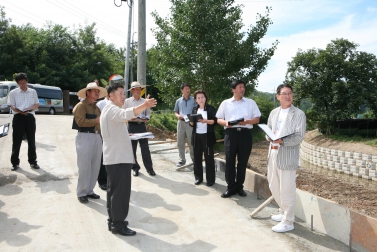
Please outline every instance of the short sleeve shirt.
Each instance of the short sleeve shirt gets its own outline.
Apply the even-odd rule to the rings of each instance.
[[[241,100],[237,101],[233,97],[223,101],[220,106],[216,114],[216,117],[228,121],[230,121],[242,118],[247,119],[247,120],[261,116],[261,113],[255,101],[251,99],[243,97]],[[244,126],[240,125],[233,125],[232,127],[254,128],[252,124],[248,124]]]
[[[13,106],[22,111],[23,110],[27,108],[36,104],[39,104],[39,102],[37,94],[35,90],[28,87],[26,91],[22,91],[19,87],[13,90],[9,93],[8,102],[9,105]],[[35,114],[34,110],[33,112],[32,110],[31,114]],[[17,114],[17,112],[13,111],[14,114]]]
[[[183,96],[177,100],[175,104],[174,111],[180,114],[181,115],[186,115],[191,114],[195,104],[194,98],[191,96],[190,95],[186,101]]]

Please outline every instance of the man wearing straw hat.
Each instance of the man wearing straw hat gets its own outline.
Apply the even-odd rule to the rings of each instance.
[[[143,163],[147,171],[150,176],[155,176],[156,174],[153,169],[153,165],[149,148],[148,143],[148,139],[141,139],[137,140],[131,140],[135,162],[132,167],[134,176],[138,176],[139,174],[140,165],[138,164],[136,155],[137,147],[139,141],[142,157]],[[146,132],[146,127],[145,123],[150,119],[150,108],[147,108],[135,117],[128,121],[128,129],[129,133],[142,133]],[[138,82],[132,82],[129,90],[133,95],[133,96],[125,100],[123,107],[125,109],[138,106],[144,103],[145,99],[140,97],[142,88],[145,88],[145,85],[142,85]]]
[[[101,163],[102,143],[100,132],[100,109],[96,106],[95,101],[100,98],[104,97],[107,93],[105,88],[100,87],[94,82],[92,82],[78,92],[78,96],[84,99],[73,108],[74,120],[78,127],[78,132],[76,138],[76,147],[78,171],[77,198],[82,203],[88,203],[88,198],[99,199],[99,195],[95,194],[93,190],[96,183]]]

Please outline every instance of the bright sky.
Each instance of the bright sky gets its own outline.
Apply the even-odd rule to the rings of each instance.
[[[260,75],[258,90],[272,93],[275,88],[284,80],[288,62],[293,58],[299,48],[306,50],[312,48],[325,48],[328,43],[337,38],[345,38],[360,45],[359,50],[377,55],[377,0],[272,0],[268,1],[254,0],[236,0],[236,4],[244,4],[242,17],[245,30],[256,22],[256,13],[264,14],[266,6],[272,6],[271,18],[273,22],[268,31],[267,35],[261,42],[261,48],[270,47],[273,41],[279,40],[279,45],[265,72]],[[114,0],[118,6],[122,3],[122,7],[116,7],[113,0],[0,0],[0,5],[5,7],[6,17],[12,20],[11,24],[20,25],[31,23],[34,27],[42,28],[49,21],[71,28],[86,24],[97,23],[97,36],[109,43],[113,43],[118,47],[126,47],[128,15],[129,11],[126,1]],[[150,29],[156,27],[150,14],[153,11],[157,11],[161,17],[167,17],[170,12],[170,2],[166,0],[146,0],[147,22],[147,49],[156,42]],[[134,40],[137,41],[137,9],[138,1],[134,0],[134,22],[133,26]]]

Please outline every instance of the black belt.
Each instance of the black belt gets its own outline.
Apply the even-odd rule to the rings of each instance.
[[[227,128],[226,130],[243,131],[248,130],[253,130],[249,128],[236,127],[232,127],[234,128]]]
[[[128,121],[128,123],[135,124],[145,124],[145,122],[136,122]]]
[[[99,132],[97,131],[88,131],[78,130],[78,132],[83,133],[88,133],[99,134]]]
[[[15,116],[19,115],[28,116],[29,114],[32,115],[31,113],[21,114],[22,113],[19,113],[15,114]]]

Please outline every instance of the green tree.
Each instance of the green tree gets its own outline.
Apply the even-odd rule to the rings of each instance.
[[[176,97],[181,96],[179,87],[182,82],[188,82],[193,90],[200,89],[206,90],[209,95],[210,102],[215,105],[219,104],[222,100],[230,95],[230,83],[234,78],[242,79],[247,83],[247,95],[252,92],[257,84],[257,78],[265,70],[268,61],[273,55],[278,42],[274,42],[271,48],[265,49],[258,48],[258,44],[265,35],[271,22],[269,15],[270,8],[266,8],[266,16],[258,14],[255,26],[251,25],[246,32],[240,32],[243,26],[241,20],[242,9],[240,5],[234,5],[234,0],[171,0],[171,18],[162,18],[154,11],[152,15],[158,27],[153,31],[157,41],[153,55],[153,76],[159,91],[159,97],[172,106]]]
[[[314,119],[317,123],[319,129],[327,134],[333,134],[336,120],[351,118],[354,115],[359,113],[361,105],[367,103],[370,109],[376,112],[377,86],[376,77],[377,65],[376,56],[365,52],[356,51],[357,45],[345,39],[336,39],[327,45],[326,49],[311,49],[307,51],[299,50],[291,62],[288,63],[288,68],[286,76],[286,82],[292,85],[295,90],[295,101],[298,102],[303,98],[309,98],[313,104],[312,111],[316,111]]]

